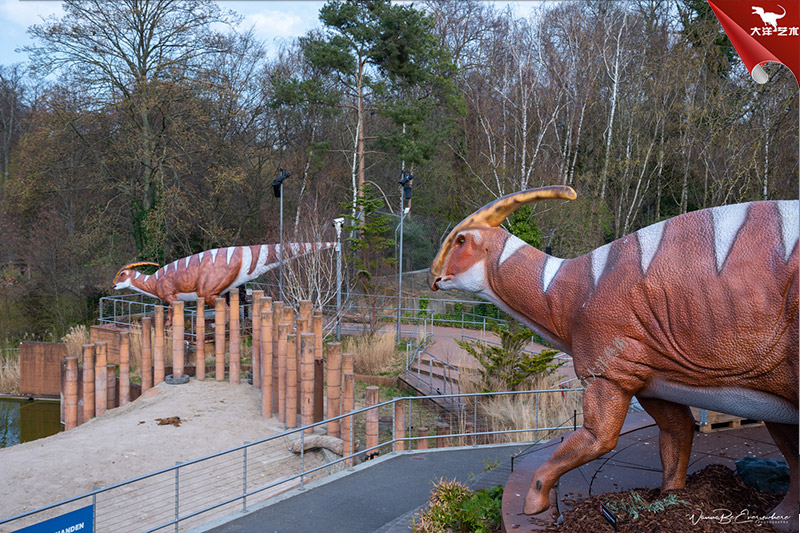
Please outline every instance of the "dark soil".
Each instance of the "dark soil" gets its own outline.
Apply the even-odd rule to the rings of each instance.
[[[711,465],[689,476],[685,488],[662,494],[659,489],[639,489],[618,493],[609,493],[584,499],[570,499],[568,495],[564,502],[572,508],[563,513],[563,524],[550,531],[569,532],[614,532],[614,528],[601,514],[601,501],[617,516],[618,531],[627,533],[652,532],[776,532],[768,520],[759,520],[759,517],[769,517],[773,508],[779,503],[784,495],[763,493],[746,485],[727,467],[720,465]],[[664,507],[656,512],[645,509],[647,505],[655,503],[655,507]]]

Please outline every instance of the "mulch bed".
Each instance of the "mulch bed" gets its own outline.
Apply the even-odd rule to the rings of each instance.
[[[778,531],[766,521],[759,521],[757,517],[769,517],[773,508],[779,503],[784,495],[763,493],[744,484],[732,470],[722,465],[711,465],[689,476],[685,488],[662,494],[659,489],[639,489],[618,493],[609,493],[584,499],[570,499],[568,494],[564,501],[573,508],[563,513],[563,523],[548,531],[571,532],[614,532],[614,527],[601,515],[601,502],[605,502],[606,506],[617,511],[612,513],[617,517],[618,531],[626,533],[653,532],[769,532]],[[655,503],[655,507],[664,507],[655,513],[646,509],[646,505]],[[673,505],[663,505],[670,502],[664,498],[670,497]]]

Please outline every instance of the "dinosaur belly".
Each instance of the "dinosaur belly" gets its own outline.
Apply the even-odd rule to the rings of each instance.
[[[798,424],[798,408],[786,400],[772,394],[751,389],[735,387],[695,387],[665,380],[655,379],[643,390],[636,396],[656,398],[680,404],[717,411],[748,419],[791,424]]]
[[[192,292],[190,293],[181,293],[177,294],[178,299],[182,301],[196,301],[198,297],[198,296],[196,292]]]

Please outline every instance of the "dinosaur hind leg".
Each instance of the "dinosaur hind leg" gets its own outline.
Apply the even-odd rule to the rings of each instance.
[[[798,513],[800,509],[800,493],[798,487],[799,478],[798,461],[798,425],[766,422],[767,429],[786,460],[790,470],[790,486],[786,495],[779,505],[772,512],[777,517],[788,517],[788,522],[776,521],[771,523],[777,530],[798,531]]]
[[[636,397],[645,410],[656,422],[659,428],[659,447],[663,473],[662,482],[662,491],[684,488],[686,480],[686,473],[691,452],[694,430],[694,420],[689,407],[660,399]]]

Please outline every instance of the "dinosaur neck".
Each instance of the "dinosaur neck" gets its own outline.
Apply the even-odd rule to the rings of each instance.
[[[505,258],[500,254],[500,260],[488,268],[496,270],[489,275],[490,287],[499,306],[518,320],[530,327],[551,343],[568,353],[571,349],[572,341],[568,325],[576,288],[570,282],[569,270],[572,270],[572,260],[565,260],[550,256],[527,244],[517,244],[517,249]]]
[[[131,279],[131,288],[137,291],[152,297],[157,298],[155,284],[156,280],[154,276],[150,275],[150,276],[142,274],[137,272],[138,276],[134,275],[134,278]]]

